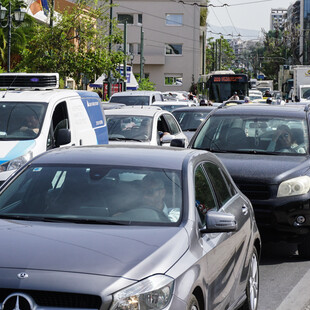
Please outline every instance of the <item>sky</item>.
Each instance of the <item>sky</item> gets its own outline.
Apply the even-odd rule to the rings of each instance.
[[[225,35],[228,34],[228,36],[224,36],[226,39],[231,38],[230,34],[235,35],[239,33],[248,39],[252,36],[254,37],[262,34],[261,29],[268,31],[270,30],[270,15],[271,9],[275,9],[282,8],[286,9],[297,0],[221,0],[210,0],[209,4],[214,5],[209,7],[209,12],[207,22],[209,26],[208,29],[213,32],[219,32]],[[242,31],[238,29],[245,29],[249,31]],[[229,6],[221,6],[226,4]]]

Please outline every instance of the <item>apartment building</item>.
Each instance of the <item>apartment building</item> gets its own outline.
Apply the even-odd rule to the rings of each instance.
[[[204,0],[195,1],[196,5],[191,1],[185,0],[181,1],[161,0],[154,1],[152,0],[114,0],[113,4],[117,5],[112,9],[112,16],[118,20],[118,25],[120,29],[124,29],[124,22],[127,21],[127,50],[129,54],[128,63],[133,65],[133,72],[138,75],[142,69],[144,76],[149,78],[151,82],[155,83],[156,89],[161,91],[178,90],[190,90],[191,86],[198,81],[198,77],[202,72],[202,67],[204,54],[203,52],[205,29],[200,27],[200,4],[205,3]],[[143,53],[143,63],[141,67],[141,50]]]
[[[282,30],[284,26],[284,20],[285,22],[284,16],[287,12],[287,9],[281,8],[277,8],[279,9],[271,9],[270,18],[270,30]]]

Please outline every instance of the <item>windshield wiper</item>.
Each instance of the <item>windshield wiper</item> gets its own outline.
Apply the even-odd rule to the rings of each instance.
[[[142,142],[142,141],[141,139],[127,138],[123,137],[125,138],[121,138],[117,137],[119,138],[109,138],[110,141],[133,141]]]
[[[129,221],[117,221],[101,219],[91,219],[83,218],[63,217],[65,218],[59,217],[48,217],[36,216],[30,215],[32,216],[24,215],[23,215],[0,214],[0,219],[8,219],[19,220],[32,221],[53,222],[59,223],[66,222],[74,223],[93,224],[98,224],[119,225],[128,225]]]

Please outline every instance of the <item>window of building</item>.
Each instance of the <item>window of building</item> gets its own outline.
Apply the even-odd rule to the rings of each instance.
[[[183,23],[183,15],[181,14],[166,14],[166,25],[173,26],[181,26]]]
[[[165,85],[168,86],[182,86],[183,82],[182,81],[182,75],[166,75],[165,78]]]
[[[134,22],[134,16],[131,14],[118,14],[117,18],[118,20],[118,24],[124,24],[126,20],[127,22],[127,24],[133,24]]]
[[[142,14],[138,14],[138,24],[142,24]]]
[[[182,55],[182,44],[166,44],[165,47],[165,54],[168,55]]]

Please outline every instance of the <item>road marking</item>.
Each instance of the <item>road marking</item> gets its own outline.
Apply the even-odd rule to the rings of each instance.
[[[310,279],[310,269],[302,278],[298,283],[278,307],[276,310],[287,310],[298,309],[302,310],[306,308],[310,303],[310,285],[309,287]]]

